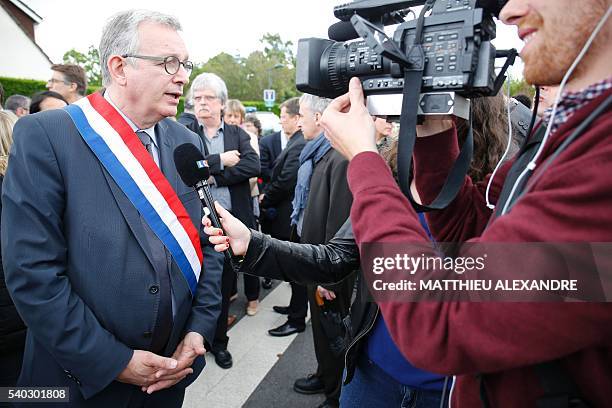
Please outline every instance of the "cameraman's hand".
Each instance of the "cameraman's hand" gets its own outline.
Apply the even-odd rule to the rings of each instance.
[[[321,120],[321,124],[325,130],[325,134],[335,149],[350,161],[356,155],[365,151],[369,151],[378,153],[375,140],[375,127],[374,122],[365,105],[365,100],[360,80],[355,77],[350,80],[349,87],[349,92],[333,100],[324,112]]]
[[[215,201],[215,207],[220,218],[223,230],[213,227],[209,218],[205,216],[201,219],[204,226],[204,231],[209,237],[209,242],[216,246],[213,248],[218,252],[222,252],[231,246],[233,253],[238,256],[246,254],[251,237],[251,231],[239,220]]]

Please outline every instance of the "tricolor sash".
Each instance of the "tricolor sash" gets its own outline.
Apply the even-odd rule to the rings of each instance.
[[[171,254],[186,280],[193,296],[194,295],[202,266],[202,254],[198,232],[181,202],[172,187],[130,126],[117,110],[99,93],[94,93],[65,108],[83,138],[95,155]]]

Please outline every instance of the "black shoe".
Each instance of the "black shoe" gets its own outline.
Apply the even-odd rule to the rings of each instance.
[[[262,284],[262,288],[267,289],[271,289],[273,285],[273,283],[271,279],[269,278],[264,278],[262,281],[261,286]]]
[[[311,374],[306,377],[298,379],[295,381],[293,389],[297,392],[303,394],[315,394],[324,392],[324,385],[320,378],[313,374]]]
[[[339,408],[339,403],[337,402],[332,401],[328,400],[326,400],[321,404],[316,407],[319,408]]]
[[[269,330],[268,333],[272,336],[278,337],[282,337],[291,335],[295,333],[303,332],[305,329],[304,327],[300,328],[295,326],[288,322],[286,322],[286,323],[276,328]]]
[[[273,310],[278,313],[280,314],[287,315],[289,314],[289,306],[273,306]]]
[[[227,350],[222,350],[214,352],[213,350],[213,353],[215,357],[215,361],[218,366],[224,369],[228,369],[232,367],[233,364],[232,357],[229,351],[226,349]]]

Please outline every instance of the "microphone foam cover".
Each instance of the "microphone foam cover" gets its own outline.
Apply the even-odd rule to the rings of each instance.
[[[187,186],[194,187],[197,183],[208,179],[210,175],[210,171],[200,150],[193,143],[185,143],[174,149],[174,160],[177,171],[182,180]]]

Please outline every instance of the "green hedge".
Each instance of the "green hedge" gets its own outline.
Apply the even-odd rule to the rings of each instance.
[[[46,90],[45,83],[44,81],[27,79],[20,79],[14,78],[0,77],[0,83],[3,87],[5,91],[5,99],[14,94],[19,94],[30,97],[37,92]]]
[[[20,94],[30,97],[37,92],[46,90],[46,81],[37,80],[1,77],[0,76],[0,81],[5,91],[5,99],[9,96],[16,94]],[[278,104],[276,104],[270,109],[266,107],[263,101],[241,101],[245,107],[254,107],[259,111],[266,111],[270,110],[278,115],[280,115],[280,109]],[[184,109],[184,100],[181,96],[178,107],[178,114],[182,113]],[[95,92],[101,87],[93,86],[88,86],[88,94]]]

